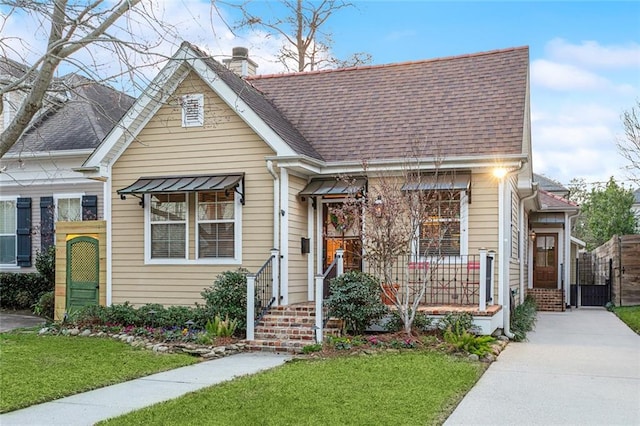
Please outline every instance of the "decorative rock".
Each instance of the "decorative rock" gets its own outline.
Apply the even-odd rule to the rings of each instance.
[[[497,339],[501,341],[508,342],[509,340],[510,339],[506,336],[500,335],[502,336],[498,336]]]
[[[488,354],[483,357],[483,361],[490,363],[495,361],[496,357],[495,356],[491,354]]]
[[[477,354],[470,354],[468,357],[469,360],[472,361],[479,361],[480,358],[479,357]]]
[[[202,355],[202,358],[208,359],[217,358],[219,357],[219,354],[217,354],[214,352],[209,352],[207,353]]]
[[[101,331],[97,333],[96,336],[97,337],[102,337],[106,334],[105,333]]]
[[[49,328],[47,327],[43,327],[45,328],[40,329],[38,333],[39,335],[43,335],[48,333],[49,332]]]
[[[134,336],[129,336],[126,338],[126,342],[131,344],[132,343],[134,342],[135,338]]]
[[[66,329],[62,329],[61,332],[62,335],[67,336],[70,334],[69,330],[65,328]]]
[[[364,349],[362,352],[363,354],[368,355],[375,355],[376,353],[376,351],[371,349]]]
[[[159,344],[153,346],[153,351],[156,352],[167,352],[169,348],[166,346]]]
[[[118,338],[122,341],[127,342],[127,339],[131,336],[125,335],[127,334],[123,334]]]
[[[91,330],[87,329],[83,330],[80,334],[80,336],[85,337],[87,337],[91,335]]]
[[[74,328],[70,330],[69,331],[69,335],[74,336],[76,336],[80,334],[80,330],[78,328]]]
[[[222,354],[226,352],[226,348],[224,346],[221,346],[213,348],[213,352],[217,354]]]
[[[503,336],[503,334],[502,329],[498,328],[492,333],[492,337],[498,338],[502,336]]]
[[[194,355],[202,355],[212,352],[207,348],[192,348],[194,349],[181,348],[182,350],[182,352]]]

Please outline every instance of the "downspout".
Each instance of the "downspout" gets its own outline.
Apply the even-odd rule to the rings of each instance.
[[[510,297],[509,274],[509,256],[506,255],[506,241],[507,233],[505,227],[506,226],[505,213],[507,212],[505,191],[507,186],[505,183],[510,176],[520,171],[525,164],[521,162],[517,169],[509,171],[500,179],[499,186],[499,253],[500,269],[498,278],[499,290],[499,302],[503,308],[503,334],[512,340],[515,336],[510,331]]]
[[[526,241],[528,246],[528,233],[521,233],[519,242],[521,250],[520,255],[520,296],[519,294],[520,303],[524,303],[524,267],[525,261],[524,251],[525,243]],[[533,182],[532,186],[534,191],[532,195],[526,197],[520,200],[519,205],[519,225],[522,227],[524,219],[524,204],[525,202],[534,198],[538,195],[538,188],[539,186],[537,182]],[[527,249],[527,258],[529,253]]]
[[[280,202],[279,192],[280,194],[278,176],[275,171],[273,167],[273,163],[271,160],[267,160],[267,169],[273,179],[273,192],[274,196],[273,198],[274,202],[273,211],[273,248],[279,249],[279,235],[280,213]]]
[[[111,166],[107,166],[107,178],[103,185],[103,216],[106,223],[106,290],[105,288],[106,296],[106,306],[111,306],[112,302],[112,219],[111,221],[112,213],[112,200],[111,195],[112,185]]]

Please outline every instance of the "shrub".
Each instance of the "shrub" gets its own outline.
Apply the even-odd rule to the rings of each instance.
[[[54,316],[55,306],[55,291],[48,291],[50,292],[43,293],[36,304],[33,305],[33,310],[34,314],[44,317],[49,320],[52,320]]]
[[[55,246],[50,246],[45,251],[41,251],[37,253],[35,262],[35,266],[38,272],[46,281],[52,287],[49,289],[53,290],[55,286],[55,270],[56,250]]]
[[[80,325],[84,325],[88,326],[95,325],[104,325],[108,322],[107,319],[107,313],[108,307],[96,305],[91,305],[80,308],[74,316],[74,320]]]
[[[106,310],[106,322],[114,324],[129,325],[135,325],[139,324],[138,315],[135,308],[128,301],[121,305],[113,305],[109,306]]]
[[[425,331],[431,328],[433,323],[433,319],[428,317],[427,315],[421,312],[417,312],[414,319],[412,326],[413,330]],[[392,311],[388,322],[384,324],[384,328],[388,331],[395,332],[403,330],[404,326],[402,319],[397,311]]]
[[[360,334],[373,322],[381,319],[387,312],[387,307],[382,303],[379,279],[373,276],[359,271],[351,271],[339,277],[332,279],[330,284],[331,294],[326,301],[330,316],[337,317],[343,319],[348,332]]]
[[[526,334],[534,328],[536,320],[537,305],[533,297],[527,296],[522,304],[515,307],[510,323],[511,331],[514,335],[514,341],[522,341],[526,340]]]
[[[211,338],[218,337],[231,337],[234,333],[237,327],[237,321],[227,317],[223,321],[220,316],[216,315],[213,321],[208,320],[205,328],[207,333]]]
[[[476,327],[473,323],[473,317],[470,313],[466,312],[447,313],[439,322],[439,328],[444,331],[450,330],[456,334],[461,335],[465,331],[471,332],[473,333],[477,331]]]
[[[237,326],[236,331],[243,334],[246,330],[246,311],[247,275],[248,271],[244,269],[239,269],[235,271],[225,271],[216,278],[212,286],[204,290],[201,294],[205,301],[205,310],[210,319],[216,315],[228,318],[237,322]]]
[[[444,333],[444,339],[458,350],[477,355],[481,357],[491,352],[491,343],[496,340],[491,336],[477,336],[465,330],[461,333],[457,333],[451,329],[447,329]]]
[[[0,307],[12,309],[28,309],[38,302],[43,293],[54,290],[53,286],[49,283],[38,273],[0,273]]]

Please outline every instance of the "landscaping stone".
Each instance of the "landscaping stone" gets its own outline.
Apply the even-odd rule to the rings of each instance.
[[[38,333],[39,335],[43,335],[48,333],[49,332],[49,328],[47,327],[43,327],[45,328],[40,329]]]
[[[74,336],[78,336],[80,334],[80,330],[78,328],[74,328],[70,330],[69,331],[69,335]]]
[[[90,329],[87,329],[83,330],[80,334],[80,336],[84,337],[88,337],[92,334]]]
[[[496,357],[492,354],[487,354],[481,359],[485,362],[486,362],[490,363],[495,361]]]
[[[480,357],[476,354],[470,354],[468,357],[469,360],[472,361],[479,361]]]
[[[508,342],[509,340],[510,339],[506,336],[501,335],[496,338],[500,341]]]

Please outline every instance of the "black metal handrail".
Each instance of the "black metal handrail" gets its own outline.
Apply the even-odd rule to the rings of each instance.
[[[255,275],[256,311],[256,317],[254,323],[256,325],[273,305],[277,299],[273,295],[273,261],[276,255],[271,255],[269,259],[262,266]]]

